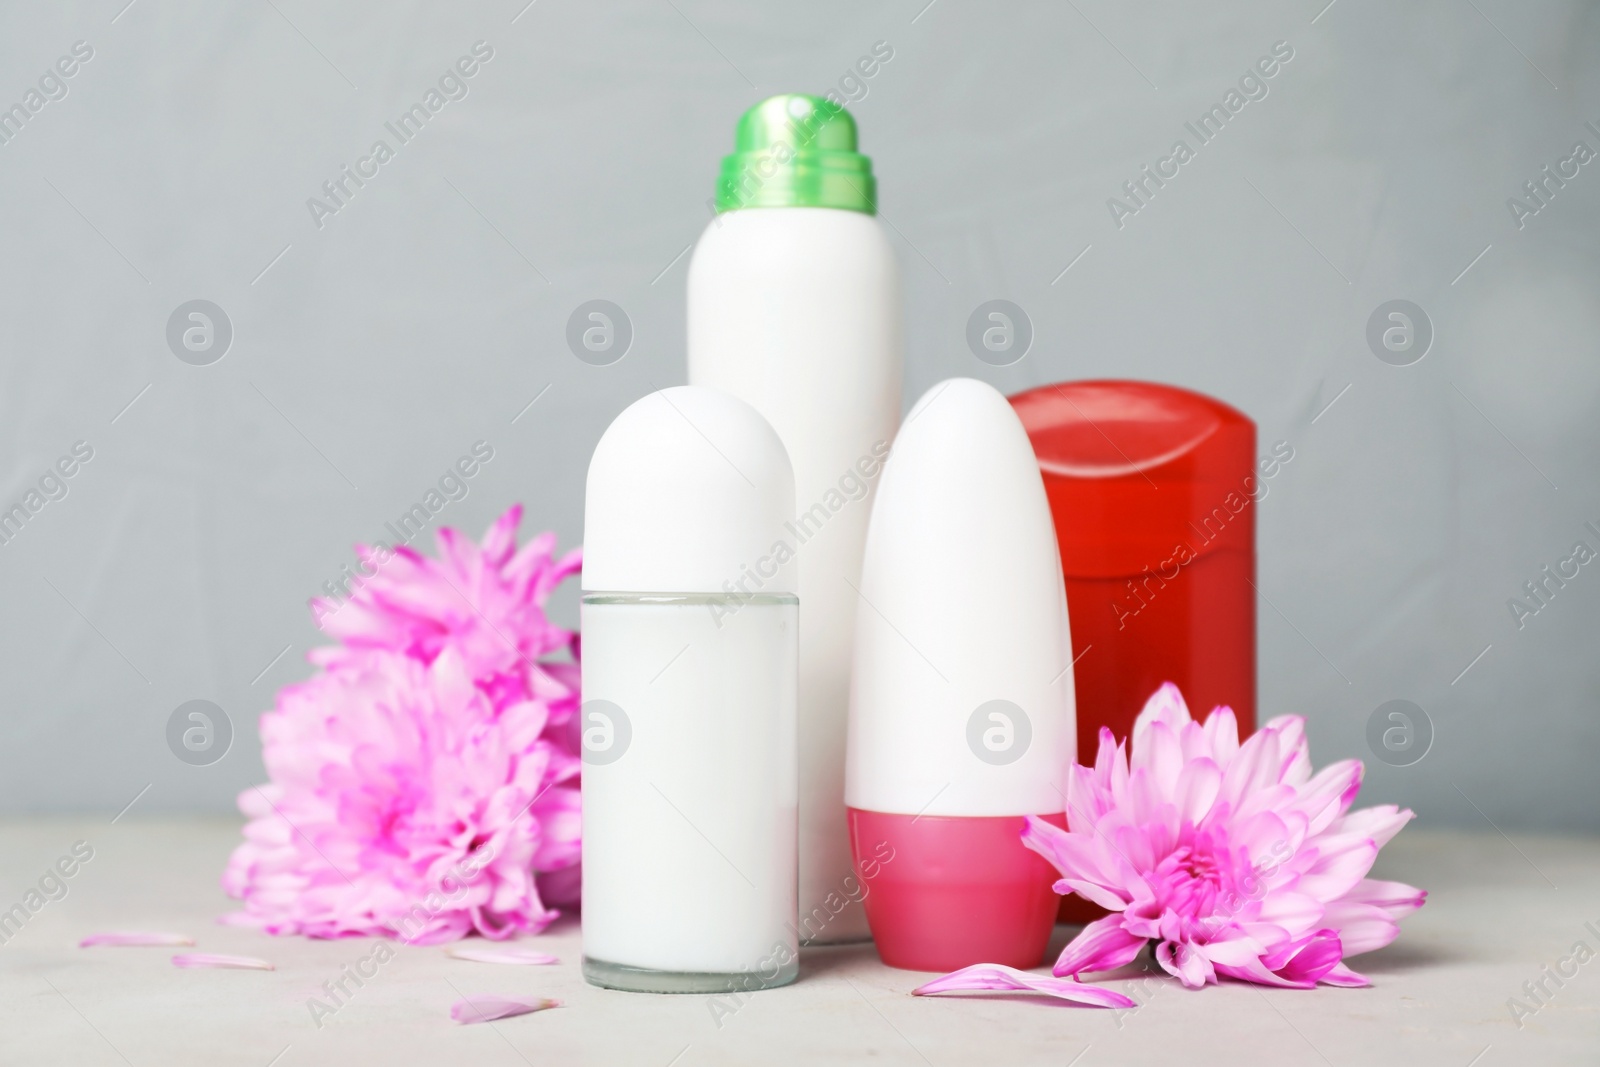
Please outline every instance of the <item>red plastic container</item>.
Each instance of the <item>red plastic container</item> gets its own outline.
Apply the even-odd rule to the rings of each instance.
[[[880,958],[889,966],[908,970],[948,972],[982,961],[1027,969],[1042,963],[1059,903],[1052,887],[1059,875],[1047,860],[1019,843],[1026,822],[1023,816],[979,817],[924,816],[884,813],[850,808],[847,813],[855,856],[885,856],[873,875],[857,871],[868,891],[862,899]],[[1065,820],[1054,814],[1039,818],[1065,829]]]
[[[1147,382],[1106,380],[1043,386],[1010,398],[1033,442],[1053,514],[1065,581],[1073,646],[1079,762],[1093,764],[1101,726],[1125,740],[1144,701],[1165,681],[1175,682],[1198,719],[1222,704],[1234,709],[1243,736],[1254,730],[1256,712],[1255,501],[1265,496],[1285,456],[1256,459],[1256,427],[1248,417],[1222,402],[1184,389]],[[1103,912],[1072,896],[1063,900],[1062,921],[1085,921]]]

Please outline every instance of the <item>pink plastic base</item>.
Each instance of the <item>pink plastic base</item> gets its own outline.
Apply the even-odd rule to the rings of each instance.
[[[1027,969],[1042,963],[1059,901],[1051,886],[1058,876],[1052,866],[1020,842],[1024,817],[940,817],[882,813],[850,808],[848,819],[857,872],[867,890],[863,906],[880,955],[885,964],[901,969],[946,972],[982,961]],[[1050,813],[1039,817],[1065,829],[1064,816]]]

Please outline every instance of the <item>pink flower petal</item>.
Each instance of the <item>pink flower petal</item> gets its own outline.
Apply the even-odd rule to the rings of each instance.
[[[1335,900],[1344,897],[1363,881],[1380,851],[1377,844],[1369,838],[1352,835],[1323,834],[1318,841],[1316,863],[1300,878],[1296,890],[1323,900]]]
[[[514,965],[552,965],[560,962],[557,957],[516,945],[478,946],[458,943],[445,951],[447,955],[457,959],[484,963]]]
[[[1345,814],[1359,791],[1364,774],[1364,765],[1358,760],[1344,760],[1325,767],[1300,789],[1300,797],[1296,807],[1307,815],[1310,821],[1310,833],[1319,833]]]
[[[1114,804],[1110,773],[1103,775],[1099,769],[1094,770],[1074,764],[1067,769],[1067,816],[1069,829],[1081,833],[1094,829],[1099,820]],[[1108,750],[1114,758],[1117,750],[1105,747],[1113,744],[1108,729],[1102,739],[1101,763],[1105,762]]]
[[[1225,769],[1224,780],[1217,800],[1229,805],[1232,810],[1239,810],[1247,798],[1257,791],[1276,784],[1280,761],[1278,735],[1270,729],[1262,728],[1245,741]]]
[[[205,953],[191,953],[172,956],[172,965],[187,969],[202,969],[206,968],[225,969],[276,970],[271,962],[253,957]]]
[[[1260,921],[1279,925],[1293,933],[1308,932],[1321,923],[1325,915],[1325,907],[1315,898],[1296,891],[1282,890],[1268,894],[1261,902],[1257,911]]]
[[[1147,728],[1158,723],[1164,724],[1174,731],[1191,721],[1192,717],[1178,687],[1170,682],[1166,682],[1149,698],[1137,717],[1132,731],[1134,746],[1138,747]]]
[[[1277,716],[1265,725],[1278,731],[1280,735],[1280,752],[1282,760],[1277,773],[1278,780],[1296,786],[1304,785],[1311,777],[1311,764],[1309,754],[1309,744],[1305,735],[1305,720],[1303,716],[1293,715]]]
[[[1185,986],[1199,988],[1216,980],[1216,974],[1211,961],[1190,945],[1182,942],[1162,941],[1157,945],[1156,958],[1159,965],[1171,974],[1180,979]]]
[[[1033,816],[1027,816],[1021,839],[1024,845],[1044,857],[1068,880],[1074,882],[1071,888],[1109,910],[1121,910],[1127,903],[1114,890],[1107,888],[1113,878],[1102,871],[1096,859],[1092,838],[1082,834],[1072,834]],[[1088,883],[1100,889],[1080,888],[1078,883]]]
[[[1321,930],[1290,950],[1281,961],[1275,956],[1264,961],[1276,974],[1290,981],[1303,982],[1314,985],[1339,964],[1342,956],[1342,947],[1338,936],[1333,930]]]
[[[1063,895],[1074,893],[1109,911],[1123,911],[1128,903],[1113,891],[1095,883],[1073,878],[1062,878],[1054,884],[1055,891]]]
[[[1000,964],[974,964],[929,982],[913,990],[913,995],[923,996],[946,993],[995,990],[1038,992],[1060,999],[1093,1007],[1134,1008],[1134,1001],[1115,991],[1062,978],[1039,975]]]
[[[1214,761],[1205,756],[1188,762],[1178,774],[1173,799],[1177,805],[1179,818],[1195,824],[1200,823],[1210,811],[1217,797],[1222,781],[1222,772]]]
[[[493,1021],[548,1009],[560,1006],[560,1002],[549,998],[531,999],[507,997],[494,994],[474,994],[457,1001],[450,1009],[452,1019],[463,1025]]]
[[[1373,879],[1364,879],[1343,897],[1341,901],[1352,901],[1371,905],[1383,909],[1395,919],[1399,919],[1421,907],[1425,902],[1428,892],[1403,883]]]
[[[1328,906],[1323,920],[1328,927],[1337,931],[1345,954],[1353,956],[1376,950],[1390,944],[1399,934],[1398,922],[1382,909],[1358,902],[1340,901]]]
[[[1255,984],[1283,988],[1310,988],[1308,984],[1289,980],[1271,971],[1258,959],[1250,959],[1246,964],[1237,967],[1215,964],[1215,970],[1218,975]]]
[[[1320,978],[1321,983],[1345,987],[1357,988],[1370,986],[1370,980],[1364,976],[1352,970],[1343,963],[1338,963]]]
[[[1345,956],[1354,956],[1383,947],[1398,937],[1398,920],[1423,905],[1428,893],[1406,884],[1365,878],[1340,899],[1332,902],[1326,907],[1324,923],[1339,934]]]
[[[1156,721],[1148,723],[1138,737],[1139,744],[1130,757],[1130,771],[1135,772],[1147,768],[1155,780],[1164,783],[1175,781],[1183,768],[1183,754],[1176,730],[1165,722]]]
[[[1220,767],[1227,767],[1236,755],[1239,749],[1237,719],[1231,708],[1222,706],[1215,709],[1206,719],[1203,725],[1203,734],[1211,752],[1211,756]]]
[[[93,934],[86,937],[79,942],[79,948],[99,946],[117,947],[128,946],[164,946],[168,947],[191,946],[195,944],[194,940],[186,935],[169,932],[141,931],[112,931]]]
[[[1064,948],[1053,969],[1055,976],[1076,975],[1083,972],[1112,970],[1132,962],[1146,943],[1146,938],[1134,934],[1125,929],[1122,915],[1112,914],[1088,924],[1073,941]]]
[[[516,550],[515,534],[522,516],[522,504],[514,504],[507,512],[494,522],[485,534],[482,544],[482,552],[486,560],[495,566],[502,566],[509,560]]]
[[[1258,960],[1262,953],[1262,945],[1252,937],[1242,935],[1209,941],[1202,947],[1207,959],[1217,966],[1243,966],[1254,960]]]
[[[1380,848],[1385,845],[1416,815],[1409,809],[1401,810],[1395,805],[1379,805],[1375,807],[1348,812],[1337,821],[1331,829],[1337,833],[1358,833],[1372,838]]]

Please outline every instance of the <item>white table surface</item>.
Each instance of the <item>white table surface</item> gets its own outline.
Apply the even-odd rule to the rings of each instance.
[[[326,942],[274,937],[214,923],[232,907],[217,882],[240,825],[232,820],[141,821],[130,815],[112,825],[107,817],[0,822],[0,911],[11,907],[77,839],[91,842],[95,856],[68,883],[68,896],[47,904],[0,951],[0,1065],[222,1065],[296,1067],[319,1064],[575,1064],[692,1067],[705,1064],[778,1065],[794,1063],[1093,1067],[1104,1064],[1466,1067],[1600,1063],[1600,959],[1589,961],[1518,1028],[1506,1003],[1582,940],[1599,952],[1600,884],[1600,840],[1405,831],[1386,850],[1375,873],[1430,889],[1429,904],[1405,922],[1399,942],[1353,962],[1374,988],[1277,991],[1230,983],[1190,992],[1166,977],[1144,977],[1148,957],[1102,982],[1139,1000],[1139,1010],[1121,1014],[1024,997],[912,998],[908,991],[928,976],[884,968],[869,945],[805,951],[798,983],[754,996],[719,1027],[706,997],[629,994],[589,987],[579,974],[580,938],[576,921],[563,920],[532,943],[562,959],[558,967],[509,967],[453,960],[439,947],[405,947],[318,1028],[307,1000],[374,946],[365,939]],[[276,963],[274,972],[181,970],[169,964],[174,948],[75,948],[87,933],[120,929],[169,929],[191,935],[199,950],[260,956]],[[447,1015],[452,1002],[472,992],[555,997],[563,1007],[487,1025],[459,1026]],[[1051,952],[1074,931],[1060,927]]]

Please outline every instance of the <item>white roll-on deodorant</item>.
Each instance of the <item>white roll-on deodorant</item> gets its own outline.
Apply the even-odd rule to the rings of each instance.
[[[583,974],[591,984],[642,992],[741,992],[787,984],[797,976],[797,605],[791,553],[781,548],[784,526],[794,518],[793,474],[785,449],[771,426],[747,402],[713,389],[678,386],[648,395],[619,414],[597,445],[588,471],[582,588]],[[724,584],[748,570],[765,576],[759,592],[728,594]]]
[[[891,967],[947,971],[982,962],[1029,968],[1039,965],[1057,909],[1054,869],[1020,841],[1027,815],[1065,827],[1066,773],[1075,756],[1074,693],[1068,618],[1054,525],[1028,434],[1006,398],[984,382],[958,378],[935,384],[909,412],[883,475],[867,541],[862,580],[851,710],[846,795],[856,856],[862,867],[879,860],[865,904],[879,954]]]

